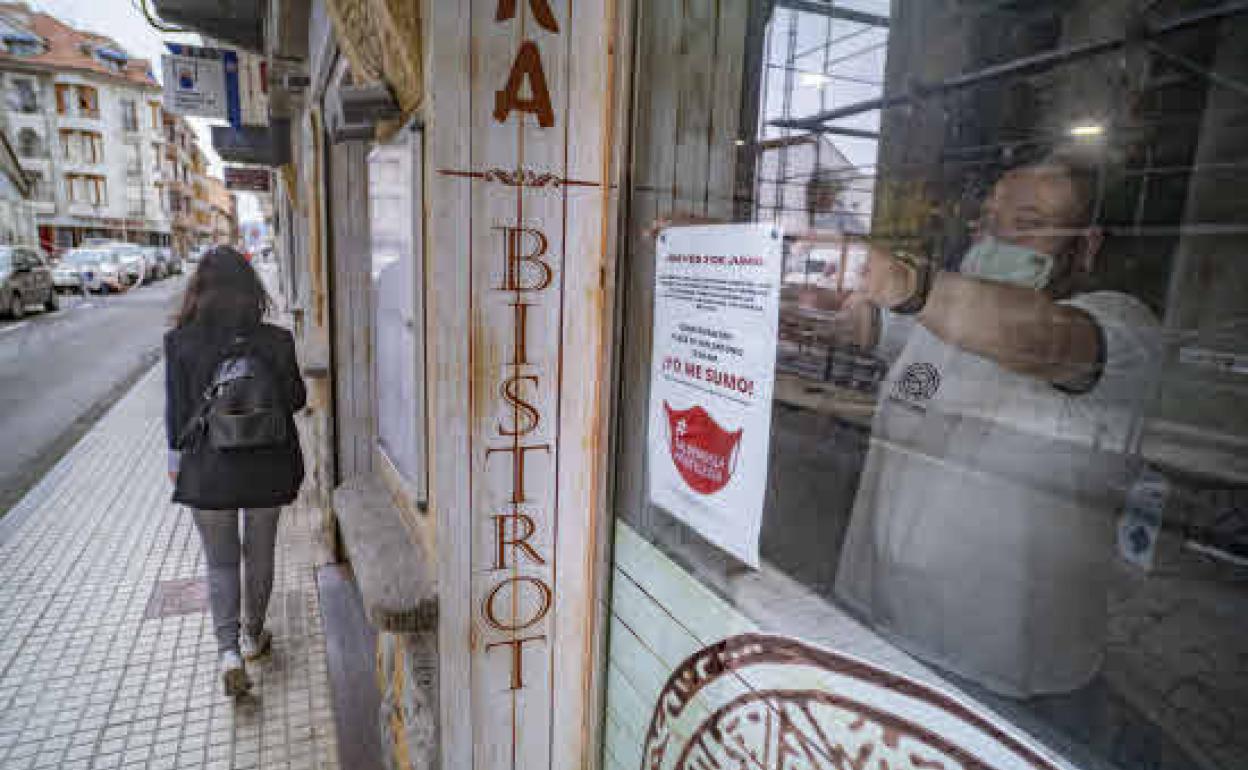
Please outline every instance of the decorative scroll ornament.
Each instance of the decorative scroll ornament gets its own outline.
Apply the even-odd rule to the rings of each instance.
[[[492,168],[484,171],[441,170],[438,172],[446,176],[479,179],[483,181],[499,183],[511,187],[542,188],[548,187],[555,188],[574,186],[598,187],[597,182],[564,178],[550,172],[539,172],[529,169],[508,170],[500,168]]]

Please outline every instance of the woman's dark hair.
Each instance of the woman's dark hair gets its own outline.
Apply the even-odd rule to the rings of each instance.
[[[216,329],[244,329],[258,326],[271,308],[271,300],[254,268],[238,251],[228,246],[219,246],[205,253],[190,280],[175,320],[175,326],[181,328],[193,323]]]

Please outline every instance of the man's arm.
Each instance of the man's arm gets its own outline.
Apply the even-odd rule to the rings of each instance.
[[[991,360],[1012,371],[1059,385],[1085,382],[1095,377],[1102,360],[1101,333],[1094,320],[1085,311],[1058,303],[1041,291],[944,272],[935,275],[927,300],[917,320],[942,341]],[[887,307],[898,305],[913,294],[917,282],[913,267],[885,255],[873,254],[867,284],[871,301]]]
[[[935,279],[926,305],[917,320],[943,341],[987,358],[1012,371],[1056,384],[1084,382],[1095,376],[1101,363],[1101,334],[1094,320],[1082,310],[1055,302],[1042,291],[948,273],[939,273]]]

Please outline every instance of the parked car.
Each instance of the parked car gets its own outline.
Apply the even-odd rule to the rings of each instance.
[[[182,257],[178,256],[176,251],[167,246],[157,246],[156,249],[165,263],[166,273],[171,276],[181,276],[183,268],[182,263]]]
[[[131,286],[146,282],[152,279],[148,258],[142,247],[129,244],[118,244],[109,248],[116,251],[124,268],[124,278]]]
[[[75,292],[80,293],[84,290],[82,272],[79,264],[70,258],[76,249],[68,249],[62,253],[51,269],[54,288],[61,293]]]
[[[152,246],[146,246],[142,248],[148,268],[148,276],[150,280],[160,280],[168,277],[171,273],[168,257],[163,253],[162,247]]]
[[[60,267],[64,272],[64,282],[86,292],[97,292],[124,291],[127,286],[124,267],[121,263],[121,255],[117,249],[105,247],[81,247],[68,251],[62,261]],[[70,271],[77,273],[77,279],[71,284]]]
[[[59,298],[54,287],[51,270],[39,249],[27,246],[0,246],[0,309],[14,319],[24,317],[27,306],[38,303],[51,312],[59,307]]]

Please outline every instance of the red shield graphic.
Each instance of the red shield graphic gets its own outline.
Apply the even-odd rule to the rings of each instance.
[[[719,426],[704,408],[697,406],[681,411],[674,410],[665,400],[664,405],[668,420],[670,452],[674,463],[685,482],[698,493],[708,495],[718,492],[728,483],[735,468],[738,447],[743,433],[742,429],[730,432]]]

